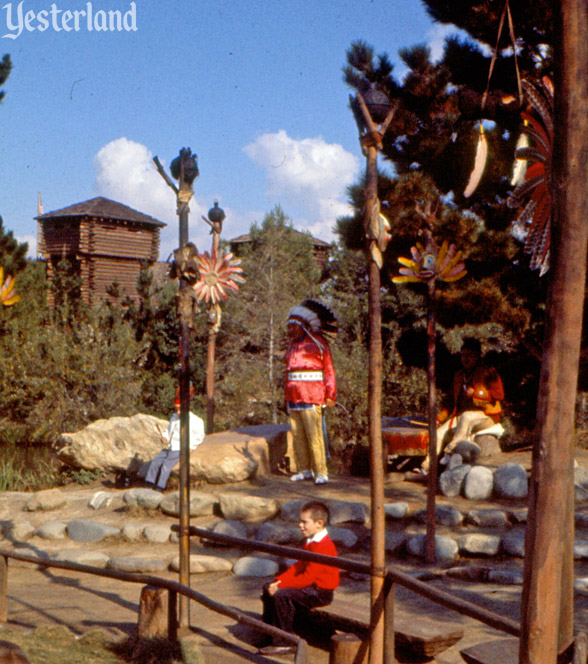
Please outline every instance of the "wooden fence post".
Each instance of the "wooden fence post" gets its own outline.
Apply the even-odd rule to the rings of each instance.
[[[349,633],[335,633],[331,639],[331,647],[329,660],[329,664],[363,664],[367,661],[368,647],[369,642],[368,639],[363,640],[355,634]]]
[[[384,582],[384,664],[396,664],[395,651],[394,607],[394,584],[387,575]]]
[[[146,584],[141,591],[137,630],[138,636],[143,638],[152,637],[159,637],[168,638],[169,615],[168,600],[165,589]]]
[[[177,591],[169,589],[168,592],[168,639],[171,641],[177,641],[178,622],[177,615]]]
[[[0,556],[0,623],[3,624],[7,623],[7,596],[8,574],[8,558],[5,556]]]

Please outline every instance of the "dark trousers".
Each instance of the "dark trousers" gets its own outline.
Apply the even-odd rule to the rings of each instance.
[[[314,585],[304,588],[289,588],[279,589],[272,597],[268,592],[269,582],[263,586],[262,598],[263,606],[263,621],[288,632],[293,632],[293,624],[297,612],[307,610],[319,606],[324,606],[330,604],[333,598],[333,591],[319,588]],[[281,643],[275,637],[273,641],[274,645],[292,645],[286,642]]]

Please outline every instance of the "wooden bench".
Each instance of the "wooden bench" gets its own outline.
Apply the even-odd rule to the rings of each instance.
[[[519,639],[512,637],[500,639],[481,643],[459,651],[462,658],[467,664],[494,664],[498,662],[501,664],[518,664],[519,658]]]
[[[395,648],[397,652],[405,653],[415,660],[430,660],[456,643],[463,637],[463,630],[461,626],[433,620],[427,617],[396,612],[394,616]],[[312,620],[336,630],[353,633],[361,637],[367,637],[370,617],[368,607],[336,598],[328,606],[313,608],[308,615]]]

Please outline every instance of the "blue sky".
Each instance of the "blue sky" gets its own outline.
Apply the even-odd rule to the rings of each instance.
[[[345,188],[356,179],[364,165],[341,71],[350,42],[363,38],[379,52],[387,52],[396,64],[395,74],[403,73],[397,54],[398,49],[427,41],[439,54],[446,28],[432,23],[419,0],[167,0],[93,0],[21,0],[0,5],[0,56],[9,52],[14,69],[4,88],[7,97],[0,106],[0,210],[5,226],[31,245],[31,254],[35,255],[37,195],[40,191],[45,213],[102,194],[169,223],[162,233],[162,260],[179,244],[174,195],[155,170],[150,159],[157,154],[166,167],[184,145],[198,154],[200,173],[191,205],[190,236],[201,249],[209,249],[208,228],[201,219],[217,198],[227,214],[223,235],[225,239],[244,233],[279,202],[298,228],[330,241],[335,218],[346,211]],[[108,9],[126,17],[128,30],[99,30]],[[78,30],[63,27],[75,28],[66,11],[78,13]],[[29,20],[17,37],[19,14]],[[88,31],[90,10],[94,21]]]

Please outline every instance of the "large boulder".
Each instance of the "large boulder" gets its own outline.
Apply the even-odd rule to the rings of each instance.
[[[79,432],[60,434],[54,444],[59,458],[73,467],[104,472],[114,472],[123,471],[145,475],[148,464],[161,449],[161,433],[167,426],[166,420],[143,414],[138,414],[131,417],[115,417],[104,420],[98,420]],[[275,468],[285,449],[287,425],[266,425],[255,427],[249,427],[207,435],[202,443],[190,453],[190,476],[192,480],[201,480],[215,484],[239,482],[253,477],[268,476],[271,468]],[[172,477],[179,475],[179,462],[172,471]]]
[[[107,419],[97,420],[77,433],[63,433],[58,436],[53,446],[61,460],[72,466],[88,470],[107,472],[127,471],[132,473],[138,471],[142,464],[153,458],[161,449],[161,433],[167,426],[167,421],[156,417],[144,414],[138,414],[131,417],[114,417]]]
[[[254,427],[251,432],[247,432],[247,428],[216,433],[207,435],[201,445],[190,454],[190,477],[196,480],[202,480],[214,484],[221,484],[239,482],[254,477],[269,476],[274,455],[272,448],[276,440],[280,440],[280,427],[273,427],[269,425],[265,427]],[[172,476],[179,470],[179,464],[172,472]]]

